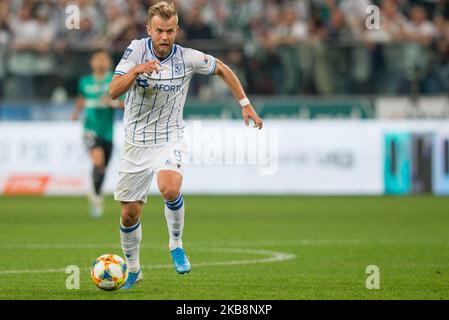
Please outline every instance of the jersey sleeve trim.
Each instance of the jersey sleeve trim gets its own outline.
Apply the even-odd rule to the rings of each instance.
[[[114,72],[114,74],[119,75],[125,75],[128,73],[121,71],[118,70]]]
[[[212,70],[208,75],[210,76],[214,74],[216,70],[217,64],[216,58],[214,58],[213,61],[213,66]]]

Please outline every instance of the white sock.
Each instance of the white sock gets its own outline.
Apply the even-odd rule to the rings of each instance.
[[[182,248],[182,236],[184,225],[184,201],[181,193],[178,198],[174,200],[170,201],[165,201],[165,215],[167,223],[169,234],[169,245],[170,251],[177,247]]]
[[[127,267],[129,272],[138,272],[140,269],[139,253],[140,249],[140,243],[142,239],[142,231],[140,219],[137,224],[133,226],[129,227],[124,227],[120,222],[120,235],[122,248],[125,256]]]

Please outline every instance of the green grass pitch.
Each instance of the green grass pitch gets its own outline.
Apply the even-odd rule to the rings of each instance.
[[[119,204],[107,198],[105,217],[97,220],[90,219],[87,212],[88,204],[85,198],[0,197],[0,299],[238,299],[449,299],[449,199],[428,196],[418,197],[250,197],[191,196],[186,195],[186,222],[184,232],[184,246],[192,264],[192,273],[178,276],[171,264],[162,200],[159,196],[151,196],[142,216],[143,238],[140,263],[144,266],[144,281],[131,290],[126,291],[104,292],[94,286],[90,278],[90,265],[96,257],[105,253],[115,253],[122,256],[119,240]],[[80,269],[80,290],[67,290],[65,267],[76,264]],[[368,275],[365,268],[370,265],[377,265],[380,270],[380,289],[369,290],[364,286]]]

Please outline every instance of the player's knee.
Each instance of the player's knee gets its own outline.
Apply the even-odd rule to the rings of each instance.
[[[121,217],[123,226],[125,227],[129,227],[133,226],[139,221],[140,213],[140,209],[138,205],[136,204],[127,204],[122,207],[122,212]]]
[[[126,227],[131,227],[137,224],[139,220],[138,216],[129,214],[130,213],[122,213],[122,221],[121,221],[123,226]]]
[[[95,148],[91,150],[91,157],[93,165],[97,167],[104,167],[105,165],[105,155],[102,149],[98,148]]]
[[[104,161],[96,161],[94,162],[93,163],[93,167],[98,170],[104,172],[105,170],[105,166],[106,168]]]
[[[160,190],[164,198],[164,199],[169,201],[171,200],[175,200],[179,195],[179,188],[178,188],[175,186],[168,185],[161,188],[161,190]]]

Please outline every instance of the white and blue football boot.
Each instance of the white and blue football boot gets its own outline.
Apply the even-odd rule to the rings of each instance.
[[[129,272],[128,275],[127,279],[125,283],[122,288],[125,289],[129,289],[131,288],[136,284],[143,280],[143,274],[141,270],[137,271],[139,272]]]
[[[191,265],[185,254],[185,251],[181,248],[178,247],[170,251],[171,256],[176,270],[179,274],[183,274],[188,273],[191,271]]]

